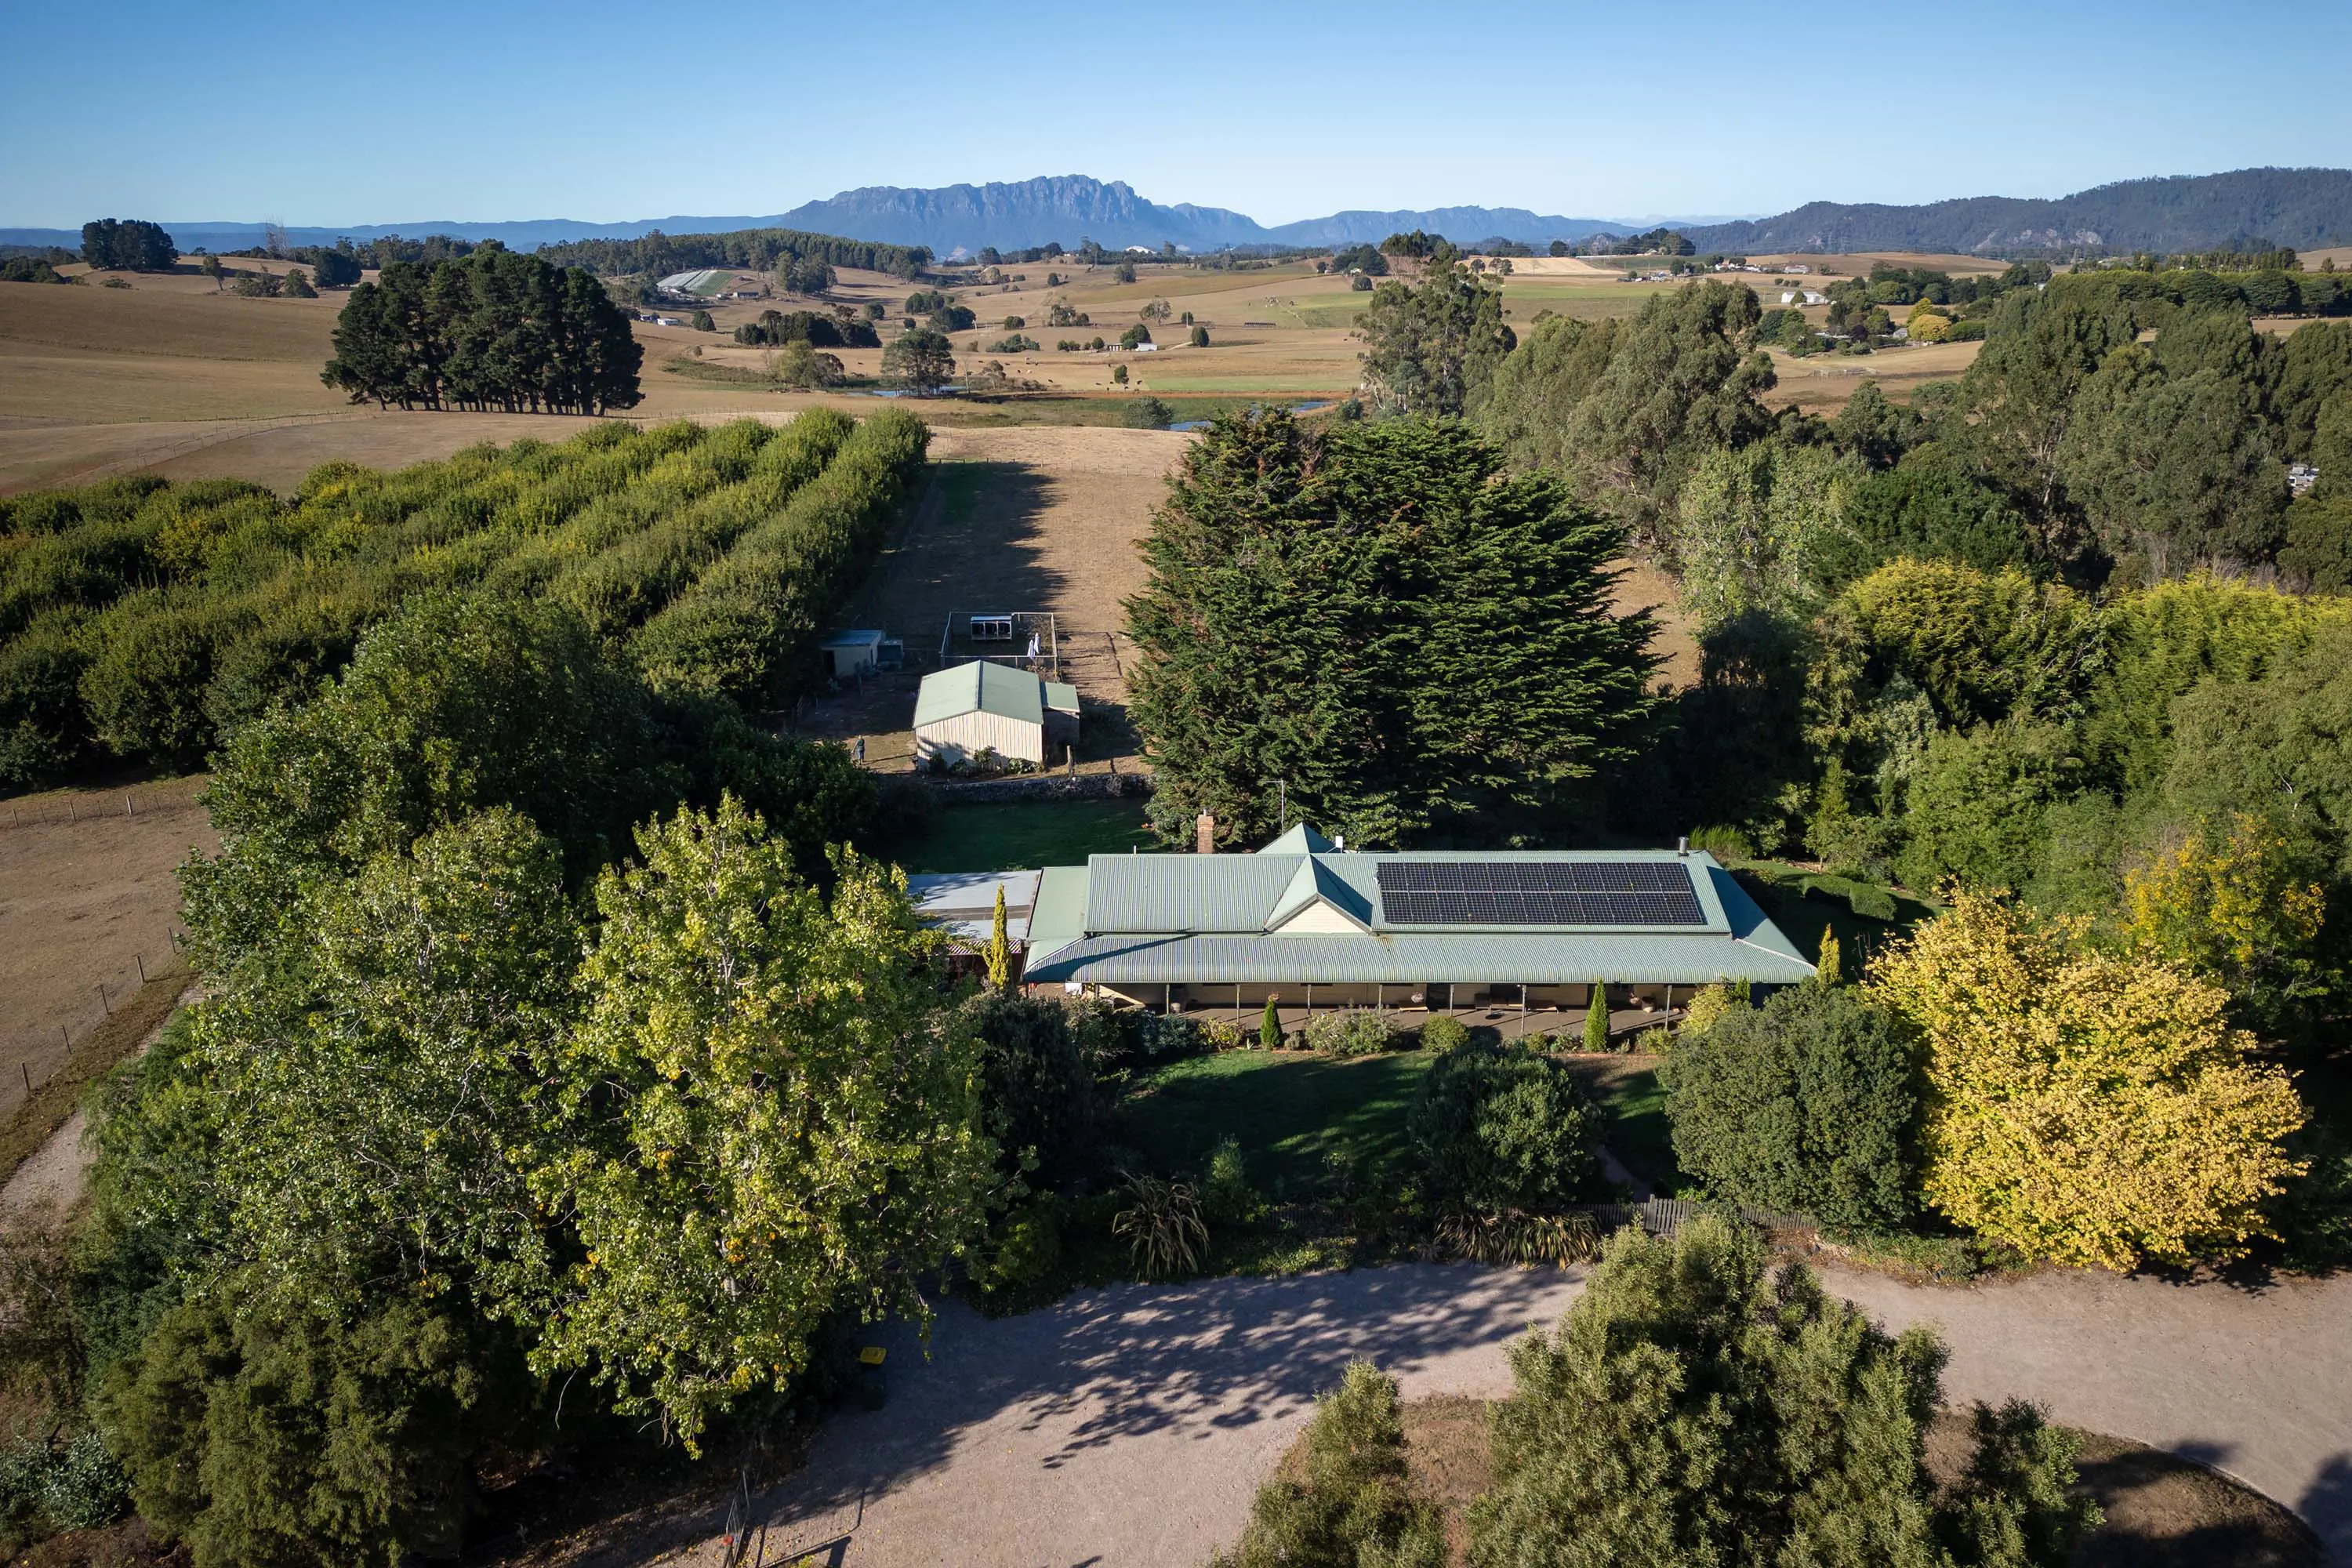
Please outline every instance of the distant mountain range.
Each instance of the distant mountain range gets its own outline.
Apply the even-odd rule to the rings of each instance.
[[[1553,238],[1580,239],[1600,232],[1633,233],[1654,223],[1541,216],[1525,209],[1465,206],[1426,210],[1353,211],[1270,227],[1226,208],[1153,203],[1123,183],[1072,175],[939,188],[866,187],[766,216],[682,216],[606,224],[559,219],[494,222],[436,220],[338,227],[286,226],[290,245],[331,245],[341,236],[362,241],[396,233],[415,238],[436,233],[473,240],[497,239],[517,249],[583,238],[635,238],[657,229],[671,235],[775,226],[932,248],[941,258],[990,246],[1013,250],[1054,241],[1074,247],[1087,237],[1109,247],[1174,245],[1194,252],[1248,246],[1338,246],[1376,242],[1393,233],[1418,228],[1464,241],[1500,237],[1540,245]],[[185,220],[163,224],[182,250],[233,251],[260,244],[263,224]],[[0,227],[0,244],[79,247],[79,231]]]
[[[2108,251],[2190,251],[2226,247],[2248,239],[2262,239],[2301,250],[2352,243],[2352,170],[2258,168],[2210,175],[2148,178],[2118,183],[2050,200],[1988,196],[1950,200],[1922,205],[1814,203],[1773,217],[1683,229],[1700,250],[1760,254],[1883,250],[1990,254],[2082,247]]]
[[[1318,247],[1376,242],[1392,233],[1418,228],[1465,243],[1501,237],[1530,245],[1677,226],[1704,251],[1767,253],[1892,249],[1993,254],[2054,248],[2196,250],[2258,238],[2303,249],[2352,242],[2352,170],[2259,168],[2224,174],[2127,181],[2052,200],[1981,196],[1916,205],[1813,203],[1778,216],[1725,222],[1654,217],[1636,220],[1538,215],[1527,209],[1467,206],[1381,212],[1353,210],[1269,227],[1230,209],[1150,202],[1125,183],[1073,175],[936,188],[863,187],[771,216],[674,216],[606,225],[559,219],[477,223],[443,220],[341,227],[287,227],[293,245],[440,234],[525,248],[572,240],[782,227],[929,247],[939,256],[1092,239],[1108,247],[1173,245],[1194,252],[1255,245]],[[166,222],[182,250],[236,250],[260,243],[259,223]],[[79,231],[0,227],[0,245],[79,245]]]

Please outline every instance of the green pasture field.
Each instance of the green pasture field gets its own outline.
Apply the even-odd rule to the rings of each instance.
[[[1051,865],[1081,865],[1091,853],[1118,854],[1159,848],[1147,826],[1140,801],[1118,799],[1068,802],[983,804],[946,807],[936,814],[928,831],[898,858],[909,873],[1027,869]]]
[[[1515,277],[1501,279],[1507,310],[1514,320],[1527,320],[1546,308],[1559,314],[1594,320],[1633,316],[1650,296],[1679,288],[1680,284],[1559,281],[1549,279],[1520,279]]]
[[[1286,310],[1285,313],[1296,316],[1305,327],[1315,329],[1352,329],[1364,308],[1361,297],[1356,297],[1355,302],[1307,307]]]

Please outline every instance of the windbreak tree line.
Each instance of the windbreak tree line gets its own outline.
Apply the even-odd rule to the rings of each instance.
[[[788,312],[766,310],[756,320],[735,328],[734,342],[750,346],[780,346],[793,342],[804,342],[815,347],[881,347],[881,339],[873,325],[845,308],[831,313],[800,310]]]
[[[486,245],[464,258],[419,266],[398,261],[383,268],[375,282],[354,287],[338,321],[322,382],[349,394],[352,401],[415,407],[595,415],[636,405],[643,351],[633,335],[628,319],[588,270],[558,268],[539,258]]]
[[[659,276],[708,268],[737,268],[766,273],[789,261],[885,272],[911,279],[932,260],[929,249],[784,229],[752,229],[717,234],[668,236],[656,231],[636,239],[587,239],[541,247],[536,255],[561,268],[583,268],[603,276],[646,274]]]
[[[1127,608],[1141,657],[1131,710],[1151,749],[1159,776],[1151,811],[1172,842],[1205,810],[1233,844],[1260,843],[1278,830],[1281,811],[1368,845],[1532,831],[1567,808],[1601,765],[1628,755],[1651,708],[1648,617],[1612,616],[1608,598],[1622,532],[1542,477],[1501,478],[1493,450],[1459,425],[1408,421],[1308,429],[1279,410],[1221,416],[1188,449],[1143,547],[1150,578]]]
[[[749,420],[713,429],[684,422],[641,430],[603,426],[559,445],[525,441],[387,473],[335,463],[314,471],[291,499],[239,481],[129,479],[0,500],[0,782],[16,786],[68,778],[110,757],[150,766],[189,766],[230,730],[283,701],[298,701],[346,662],[362,633],[419,591],[475,586],[541,596],[570,607],[602,637],[635,646],[666,688],[784,702],[809,674],[804,645],[838,594],[863,572],[887,521],[919,477],[928,432],[908,414],[889,409],[859,426],[819,409],[780,430]],[[721,635],[709,603],[745,604],[746,584],[780,583],[757,600],[774,614]],[[663,617],[684,596],[707,608]]]

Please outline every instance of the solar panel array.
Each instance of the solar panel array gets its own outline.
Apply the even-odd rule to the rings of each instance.
[[[1655,861],[1383,861],[1375,868],[1386,922],[1400,925],[1701,926],[1706,919],[1685,864]]]

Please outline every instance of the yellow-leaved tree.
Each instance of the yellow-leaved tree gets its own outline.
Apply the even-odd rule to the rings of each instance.
[[[2297,1032],[2311,1002],[2327,990],[2318,942],[2326,906],[2324,889],[2303,873],[2288,841],[2263,819],[2239,812],[2226,823],[2209,821],[2147,865],[2126,873],[2130,940],[2137,950],[2169,960],[2225,987],[2244,1020],[2271,1037]]]
[[[2284,1152],[2280,1141],[2301,1125],[2304,1111],[2285,1074],[2251,1060],[2252,1037],[2227,1026],[2223,989],[2150,953],[2120,956],[2084,946],[2080,925],[2034,926],[2006,899],[1957,890],[1950,908],[1872,964],[1869,989],[1917,1033],[1928,1091],[1923,1130],[1924,1195],[1953,1220],[2036,1258],[2125,1271],[2147,1258],[2174,1265],[2241,1257],[2251,1239],[2272,1234],[2260,1207],[2300,1166]]]

